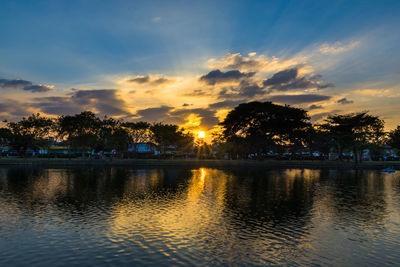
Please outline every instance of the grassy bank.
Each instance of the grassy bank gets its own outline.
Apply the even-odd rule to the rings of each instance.
[[[291,161],[269,160],[260,161],[250,160],[207,160],[185,159],[169,159],[165,160],[159,159],[106,159],[102,160],[96,159],[56,159],[34,158],[0,158],[0,166],[23,165],[50,167],[83,166],[122,166],[143,167],[150,166],[155,167],[159,166],[194,167],[267,167],[272,168],[276,167],[281,168],[322,168],[345,169],[382,169],[387,167],[391,167],[400,170],[400,162],[380,161],[374,161],[364,162],[360,164],[356,164],[352,162],[326,161]]]

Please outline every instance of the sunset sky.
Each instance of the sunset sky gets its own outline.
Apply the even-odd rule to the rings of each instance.
[[[108,115],[125,120],[160,121],[177,124],[193,130],[210,130],[234,107],[241,103],[251,101],[271,101],[303,108],[309,111],[314,122],[334,113],[340,114],[367,110],[385,120],[387,129],[391,129],[400,123],[400,1],[139,1],[15,1],[1,0],[0,5],[0,119],[17,120],[34,112],[40,112],[49,115],[74,114],[90,109],[100,115]]]

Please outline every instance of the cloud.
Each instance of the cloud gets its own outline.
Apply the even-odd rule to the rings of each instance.
[[[129,79],[126,81],[129,83],[135,83],[141,85],[150,85],[157,86],[167,84],[173,82],[173,80],[165,77],[157,77],[159,76],[154,77],[149,75],[144,75],[146,76],[136,76],[135,78]]]
[[[271,78],[268,79],[263,82],[264,86],[268,86],[279,85],[285,83],[287,83],[297,77],[298,72],[297,68],[293,68],[285,70],[284,70],[274,74]]]
[[[208,74],[201,76],[199,80],[204,82],[209,85],[214,85],[218,83],[222,83],[229,82],[237,81],[243,78],[247,78],[251,77],[256,73],[254,72],[245,73],[238,71],[240,70],[232,70],[225,72],[223,72],[218,69],[216,70],[210,71]]]
[[[360,89],[352,91],[356,94],[367,96],[378,97],[382,97],[386,96],[390,97],[391,96],[395,96],[396,94],[393,90],[389,89]]]
[[[34,93],[39,92],[46,92],[51,90],[55,87],[54,86],[48,85],[40,85],[42,84],[35,85],[31,82],[26,80],[18,79],[13,80],[5,79],[0,79],[0,87],[6,89],[21,89],[26,91],[30,91]]]
[[[272,90],[281,91],[285,91],[293,89],[304,89],[313,88],[322,89],[334,86],[334,83],[327,83],[323,84],[316,80],[322,77],[321,75],[315,75],[308,78],[304,76],[298,76],[298,68],[293,68],[285,70],[276,73],[270,78],[264,81],[263,84],[264,86],[269,88]]]
[[[42,112],[49,114],[56,115],[71,115],[81,112],[79,111],[88,110],[85,107],[78,104],[71,100],[71,98],[67,96],[63,97],[47,97],[35,98],[34,100],[35,102],[31,104],[34,107],[38,108]]]
[[[35,98],[32,104],[33,107],[38,108],[43,112],[56,115],[71,114],[75,114],[85,110],[90,110],[98,114],[116,116],[128,116],[132,115],[128,110],[125,101],[118,96],[118,91],[114,89],[100,89],[96,90],[74,90],[71,96],[55,97],[47,97]]]
[[[169,116],[168,114],[173,108],[174,107],[164,106],[159,106],[161,107],[150,108],[139,110],[136,113],[137,116],[140,116],[139,120],[142,120],[152,122],[158,122],[166,120]]]
[[[157,79],[156,79],[152,81],[152,84],[155,85],[159,85],[171,82],[172,81],[166,78],[162,77]]]
[[[18,79],[16,80],[0,79],[0,87],[8,89],[8,88],[13,89],[22,89],[25,87],[30,86],[33,84],[29,81],[23,80]]]
[[[344,44],[340,42],[335,42],[334,44],[330,44],[326,43],[322,44],[319,48],[319,52],[323,54],[333,54],[333,55],[341,53],[352,49],[360,45],[360,41],[353,41],[347,44]]]
[[[211,96],[212,96],[212,94],[201,89],[197,89],[193,90],[193,91],[182,94],[182,96],[198,97]]]
[[[253,97],[259,95],[265,94],[264,88],[258,85],[257,83],[245,81],[242,81],[239,86],[239,95],[242,96],[249,97]]]
[[[152,122],[159,122],[172,123],[180,125],[184,125],[185,124],[189,126],[199,127],[200,126],[207,128],[211,128],[219,122],[214,110],[205,109],[201,108],[189,109],[184,108],[180,109],[175,109],[171,106],[167,106],[163,106],[150,108],[138,110],[135,115],[139,117],[137,120],[142,120]],[[190,123],[190,119],[197,119],[197,124]]]
[[[221,88],[218,94],[218,99],[244,99],[242,98],[250,99],[259,96],[266,95],[274,91],[303,90],[313,88],[320,89],[334,86],[333,83],[322,83],[318,81],[322,76],[317,74],[309,77],[303,76],[299,76],[299,68],[290,68],[273,74],[270,78],[263,81],[254,79],[242,79],[238,85],[234,86],[228,86]]]
[[[194,109],[178,109],[171,112],[170,115],[175,119],[175,123],[177,123],[181,124],[182,122],[183,121],[187,121],[188,117],[193,114],[198,116],[194,116],[201,119],[201,126],[207,128],[207,129],[211,128],[217,124],[219,123],[219,121],[215,114],[215,111],[208,109],[200,108],[196,108]],[[179,121],[179,120],[183,120],[180,122]],[[199,125],[195,125],[196,127]]]
[[[333,111],[319,113],[317,114],[312,115],[310,119],[310,121],[314,123],[315,122],[321,120],[323,118],[327,117],[329,115],[341,112],[341,110],[331,110]]]
[[[149,82],[150,81],[150,77],[148,75],[146,76],[137,76],[134,78],[128,80],[128,82],[136,83],[141,84],[145,84]]]
[[[2,99],[2,102],[0,102],[0,108],[1,120],[7,119],[12,121],[16,120],[21,119],[21,117],[30,115],[31,113],[29,110],[30,107],[29,104],[23,103],[20,102],[12,99]]]
[[[32,86],[27,86],[22,89],[26,91],[37,92],[46,92],[52,90],[54,86],[46,85],[30,85]]]
[[[283,104],[299,104],[317,102],[325,101],[331,99],[331,97],[330,96],[314,94],[301,94],[299,95],[275,95],[268,98],[268,101],[277,102]]]
[[[232,108],[237,106],[242,103],[244,103],[247,101],[242,99],[240,100],[227,100],[214,103],[213,103],[208,106],[211,109],[230,108]]]
[[[308,109],[311,110],[320,109],[324,107],[322,105],[318,105],[312,104],[314,105],[310,105]]]
[[[352,100],[347,100],[347,98],[343,98],[339,100],[338,99],[337,103],[344,104],[351,104],[355,102]]]
[[[294,57],[287,59],[280,59],[276,57],[269,58],[263,55],[256,56],[256,53],[249,53],[249,57],[243,56],[239,53],[230,53],[219,59],[211,59],[207,62],[209,63],[208,67],[212,69],[221,69],[225,70],[227,69],[231,70],[232,69],[241,71],[252,72],[254,71],[259,72],[265,72],[269,73],[279,71],[293,67],[304,66],[306,58],[302,57]]]

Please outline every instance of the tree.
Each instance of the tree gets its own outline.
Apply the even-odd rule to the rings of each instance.
[[[89,111],[85,111],[78,114],[72,116],[68,115],[59,117],[57,122],[59,137],[64,140],[70,145],[75,148],[84,149],[93,149],[97,146],[99,141],[102,128],[102,121],[96,117],[94,113]]]
[[[251,102],[241,104],[233,110],[229,112],[224,121],[220,124],[223,128],[223,134],[227,142],[233,143],[236,149],[245,150],[245,154],[250,153],[256,153],[259,155],[268,150],[285,147],[289,147],[304,146],[307,135],[307,129],[312,125],[308,122],[309,118],[305,110],[288,106],[283,106],[267,102]]]
[[[389,137],[388,144],[392,146],[393,148],[400,149],[400,126],[397,126],[397,128],[393,130],[389,133]]]
[[[384,137],[384,130],[383,132],[384,122],[379,117],[366,114],[369,112],[359,112],[361,113],[356,113],[344,115],[330,115],[326,120],[327,124],[325,126],[332,136],[333,139],[338,148],[339,158],[342,159],[342,154],[345,147],[351,148],[354,154],[356,163],[361,159],[362,150],[379,143]]]
[[[120,121],[112,118],[104,117],[104,119],[100,121],[100,135],[98,143],[97,148],[103,150],[109,150],[109,151],[114,149],[120,152],[124,151],[127,149],[130,142],[130,138],[129,134],[128,129],[122,126]]]
[[[13,146],[19,151],[25,151],[29,147],[36,149],[48,146],[50,144],[51,140],[55,133],[54,120],[49,118],[44,117],[37,113],[38,114],[33,114],[27,118],[23,117],[21,121],[17,122],[8,122],[7,125],[10,130],[13,136]]]
[[[187,151],[192,147],[193,141],[193,135],[186,133],[184,133],[184,129],[180,129],[177,125],[159,123],[155,123],[149,127],[152,133],[152,137],[154,141],[159,147],[162,154],[166,153],[166,148],[169,146],[174,146],[178,149],[183,151]]]
[[[138,122],[126,122],[122,123],[122,127],[124,128],[128,131],[129,139],[132,145],[136,147],[137,144],[142,143],[148,143],[152,142],[152,133],[150,129],[151,125],[147,122],[140,121]]]
[[[10,129],[6,128],[2,127],[4,128],[0,128],[0,145],[7,145],[12,142],[13,138],[13,135]]]
[[[333,141],[333,137],[326,124],[315,124],[310,130],[308,145],[310,149],[319,151],[320,152],[324,155],[328,155],[332,146],[334,145]]]

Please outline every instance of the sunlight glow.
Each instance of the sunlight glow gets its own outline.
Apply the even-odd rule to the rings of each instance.
[[[203,131],[199,131],[198,134],[198,138],[202,138],[201,139],[205,138],[205,132]]]

